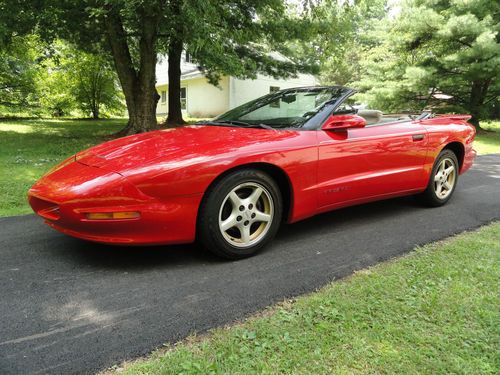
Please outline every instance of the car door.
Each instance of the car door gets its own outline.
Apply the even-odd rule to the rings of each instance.
[[[423,126],[414,121],[400,121],[392,123],[349,129],[341,131],[318,130],[318,204],[320,209],[329,207],[340,206],[374,199],[422,189],[425,185],[423,168],[427,152],[427,135]]]

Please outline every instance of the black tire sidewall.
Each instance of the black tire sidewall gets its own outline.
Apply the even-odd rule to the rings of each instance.
[[[219,256],[229,259],[239,259],[248,257],[256,254],[272,240],[278,231],[281,222],[283,209],[282,198],[279,188],[275,181],[267,173],[254,169],[242,169],[229,174],[218,181],[209,188],[201,204],[198,223],[198,238],[202,245],[209,250]],[[219,213],[221,205],[229,192],[237,186],[246,182],[252,182],[257,183],[265,187],[271,196],[274,206],[274,213],[270,228],[263,239],[256,244],[247,248],[241,248],[233,246],[225,240],[219,228]]]

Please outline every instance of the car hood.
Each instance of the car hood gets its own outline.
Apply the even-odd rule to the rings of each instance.
[[[127,176],[138,168],[142,168],[158,161],[167,161],[173,167],[182,165],[187,161],[191,164],[197,160],[208,158],[213,158],[233,152],[243,153],[263,151],[275,147],[275,143],[297,136],[298,131],[288,130],[275,130],[255,128],[246,128],[196,125],[178,128],[168,129],[139,134],[113,140],[93,147],[81,152],[76,155],[76,161],[83,164],[101,168]]]

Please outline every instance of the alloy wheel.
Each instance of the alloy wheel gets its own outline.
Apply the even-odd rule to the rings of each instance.
[[[263,186],[255,182],[245,182],[232,189],[225,197],[219,211],[219,228],[225,240],[234,247],[245,248],[254,245],[264,239],[272,223],[274,214],[274,203],[270,192]]]
[[[452,159],[448,158],[441,159],[441,161],[436,171],[434,178],[434,190],[437,197],[442,200],[447,198],[452,192],[455,184],[456,176],[456,170],[455,165]]]

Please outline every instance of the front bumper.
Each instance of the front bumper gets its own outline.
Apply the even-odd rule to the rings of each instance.
[[[106,171],[100,168],[84,165],[75,161],[54,170],[35,183],[28,193],[28,200],[34,211],[43,218],[48,225],[61,232],[81,239],[110,244],[145,245],[186,243],[194,241],[196,229],[196,217],[202,194],[165,198],[161,200],[145,195],[119,174]],[[86,213],[93,212],[122,212],[125,211],[140,212],[140,217],[127,219],[111,219],[99,220],[87,218]]]

